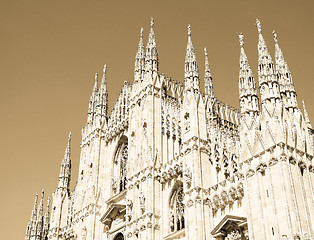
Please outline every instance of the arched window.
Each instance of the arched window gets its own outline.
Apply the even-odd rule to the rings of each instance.
[[[172,232],[179,231],[185,227],[184,210],[184,206],[183,202],[184,198],[183,186],[181,182],[175,186],[172,194],[170,200],[170,220],[169,218],[170,223],[169,224],[171,233]]]
[[[128,150],[128,140],[126,136],[122,136],[119,141],[117,147],[114,157],[113,164],[114,165],[113,170],[112,187],[114,195],[115,194],[121,192],[126,189],[127,174],[127,170]]]
[[[124,190],[125,190],[126,184],[126,174],[127,170],[126,167],[128,156],[128,146],[126,142],[122,148],[120,162],[120,169],[119,184],[119,188],[120,192]]]

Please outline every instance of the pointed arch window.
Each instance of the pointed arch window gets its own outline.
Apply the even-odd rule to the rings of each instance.
[[[114,156],[113,165],[114,165],[113,169],[112,188],[114,194],[124,191],[126,187],[127,177],[127,171],[128,151],[128,140],[126,136],[122,136],[118,142],[118,145]]]
[[[185,209],[183,201],[184,199],[183,185],[182,184],[178,184],[172,194],[170,200],[170,217],[169,221],[170,231],[173,232],[178,231],[184,228],[185,228],[185,220],[184,215]]]
[[[128,157],[128,145],[126,142],[122,148],[120,162],[120,173],[119,188],[120,192],[124,190],[125,190],[126,184],[126,176],[127,170],[126,166]]]

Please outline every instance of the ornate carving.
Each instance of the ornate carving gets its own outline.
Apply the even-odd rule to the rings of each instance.
[[[170,213],[169,226],[171,232],[180,230],[180,229],[184,228],[185,223],[184,214],[185,211],[183,202],[184,198],[183,188],[181,185],[173,194],[171,197],[170,209]]]
[[[290,156],[289,158],[289,162],[294,165],[296,164],[296,161],[294,157]]]
[[[247,178],[252,177],[255,173],[253,169],[249,169],[246,175]]]
[[[145,202],[146,200],[144,194],[143,196],[143,192],[141,192],[139,198],[141,213],[143,214],[145,211]]]
[[[264,163],[260,163],[257,168],[256,170],[262,174],[263,176],[265,173],[265,169],[266,171],[267,165]]]
[[[116,193],[117,188],[117,184],[115,180],[113,179],[111,179],[111,184],[113,192]]]
[[[233,229],[229,231],[225,239],[228,240],[241,240],[242,238],[241,234],[239,229]]]
[[[190,117],[189,113],[186,113],[184,116],[184,126],[185,132],[189,131],[190,129]]]
[[[185,181],[187,184],[191,184],[192,180],[192,175],[189,169],[185,169],[183,176]]]
[[[270,163],[268,163],[270,167],[276,165],[278,163],[278,159],[273,157],[272,157],[269,162]]]

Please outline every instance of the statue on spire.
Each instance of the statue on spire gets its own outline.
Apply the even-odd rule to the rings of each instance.
[[[190,38],[191,34],[191,27],[189,23],[187,27],[188,31],[188,35]]]
[[[244,36],[242,32],[238,34],[240,46],[241,47],[245,46],[244,45]]]
[[[151,17],[151,20],[150,25],[152,29],[154,26],[154,21],[153,17]],[[142,34],[142,30],[141,28],[141,32]]]
[[[256,20],[256,26],[259,34],[261,34],[262,30],[260,21],[257,19]]]
[[[276,45],[278,43],[277,34],[275,30],[273,31],[274,41]]]

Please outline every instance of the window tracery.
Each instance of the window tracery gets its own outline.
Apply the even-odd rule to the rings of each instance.
[[[173,194],[171,198],[170,205],[170,217],[169,221],[170,230],[171,232],[178,231],[184,228],[185,228],[185,224],[184,213],[185,211],[183,202],[184,198],[183,186],[181,185]]]
[[[125,190],[127,181],[127,172],[128,152],[128,141],[127,137],[123,136],[122,136],[120,140],[118,141],[118,145],[114,156],[113,163],[113,167],[111,187],[112,187],[113,194],[116,194]]]
[[[120,192],[124,190],[125,190],[126,184],[126,171],[127,173],[126,165],[128,157],[128,146],[129,145],[125,144],[122,149],[120,161]]]

